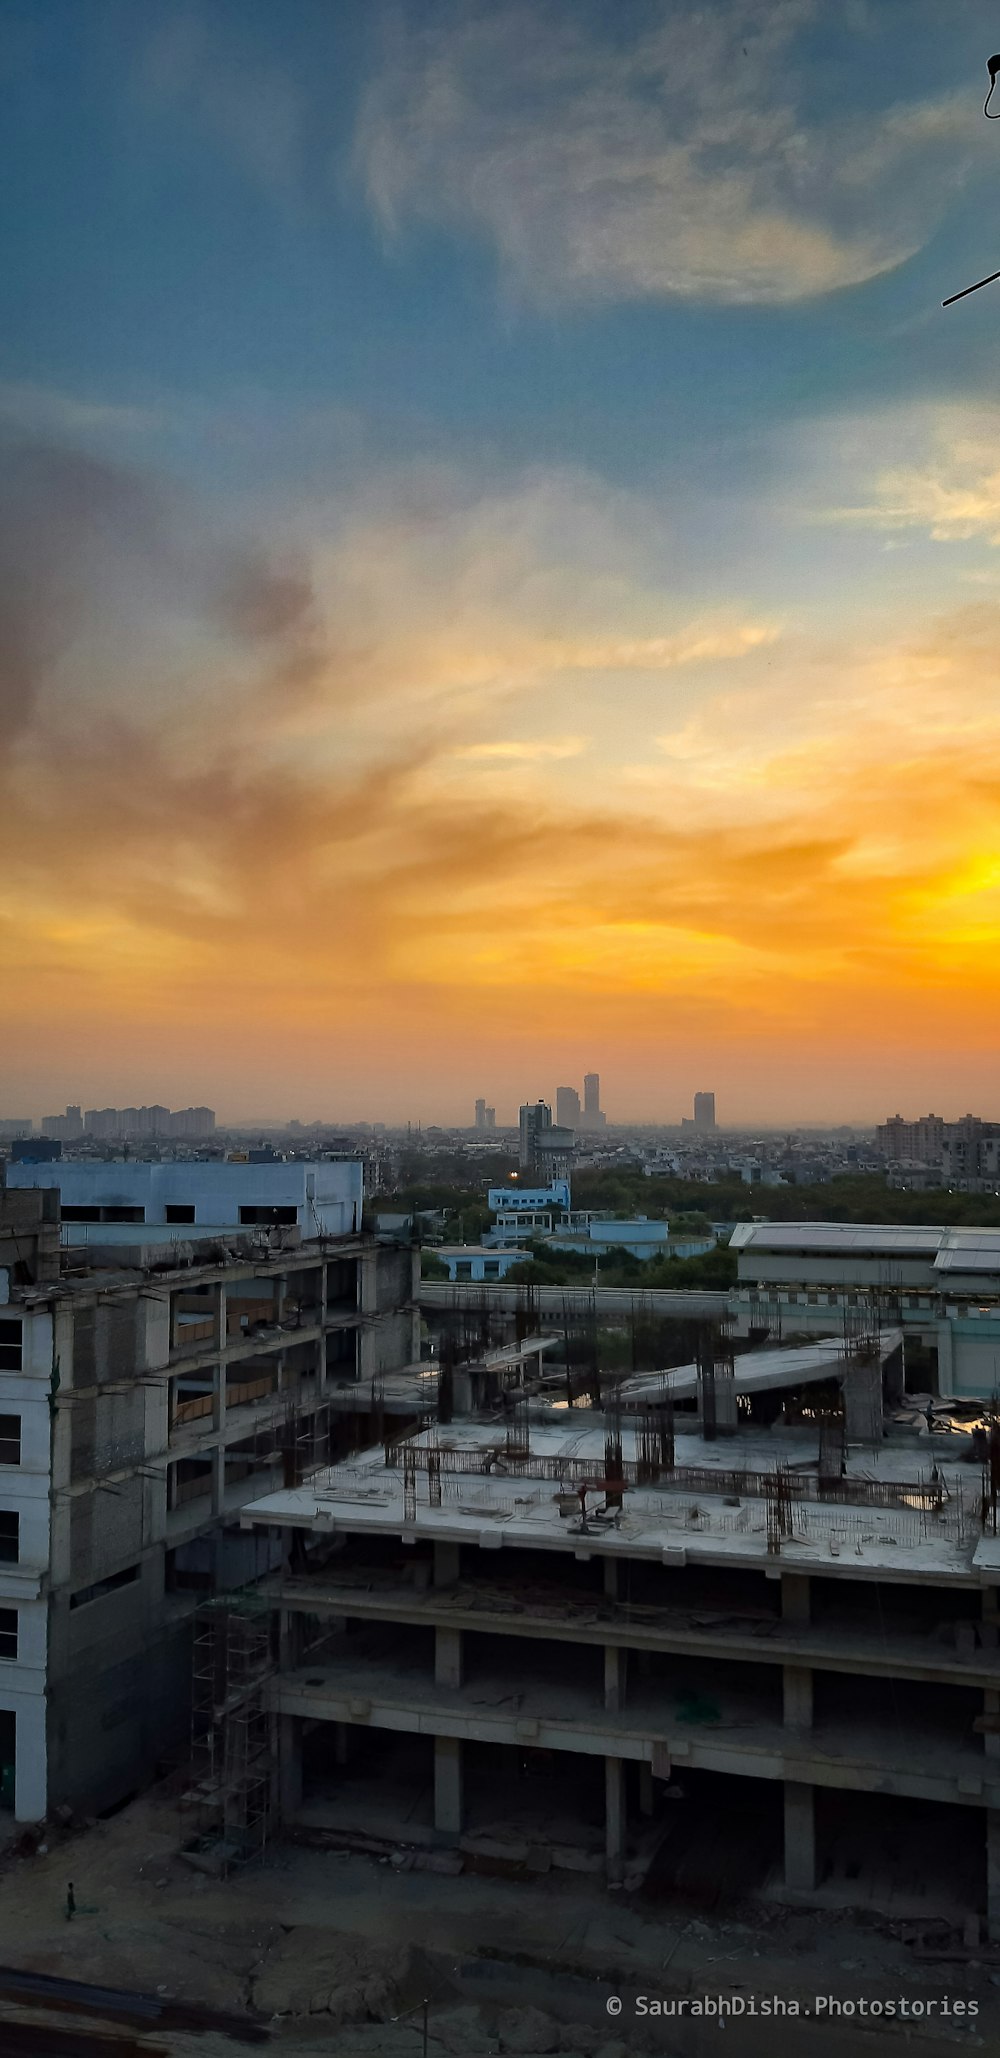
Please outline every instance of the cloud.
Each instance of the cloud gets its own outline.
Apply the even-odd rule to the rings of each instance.
[[[74,438],[91,434],[125,438],[150,434],[162,426],[162,417],[157,410],[90,398],[28,382],[0,381],[0,423],[21,434]]]
[[[625,40],[592,32],[581,13],[542,2],[538,6],[456,7],[418,25],[402,17],[360,113],[355,153],[371,204],[389,234],[421,220],[477,230],[496,248],[510,290],[534,302],[667,298],[780,305],[857,284],[896,266],[922,247],[983,151],[963,95],[953,95],[856,114],[805,115],[798,105],[797,36],[817,12],[799,0],[754,0],[715,10],[680,5],[648,33]]]
[[[221,536],[160,480],[48,448],[6,465],[0,523],[0,610],[8,746],[0,763],[0,941],[5,1048],[49,1047],[52,1020],[110,1054],[188,1045],[207,1083],[263,1049],[325,1077],[333,1048],[393,1076],[402,1038],[425,1038],[428,1065],[440,1078],[503,1017],[556,1049],[567,1028],[629,1051],[647,1037],[661,1054],[688,1033],[736,1048],[829,1049],[849,1021],[863,1023],[870,1044],[905,1049],[952,1036],[957,1051],[992,1037],[998,994],[1000,775],[1000,606],[984,601],[877,641],[767,644],[768,670],[702,684],[698,701],[670,728],[658,693],[621,666],[622,652],[651,640],[600,627],[600,613],[647,616],[655,596],[642,579],[623,585],[625,554],[596,606],[588,570],[537,551],[563,503],[533,483],[522,505],[537,514],[533,550],[526,551],[514,490],[415,518],[389,531],[377,583],[378,535],[370,504],[298,562],[280,538]],[[587,726],[490,733],[495,642],[509,654],[603,652],[619,669],[570,687],[587,701]],[[461,676],[488,682],[464,707],[429,691],[443,651]],[[700,649],[706,626],[653,642]],[[579,532],[598,547],[602,521],[581,511]],[[581,591],[591,611],[582,634],[575,617]],[[619,769],[627,748],[644,782]],[[326,726],[303,733],[302,708]],[[539,717],[529,692],[523,726]]]
[[[922,406],[895,418],[895,436],[887,440],[884,423],[874,431],[880,442],[916,446],[910,462],[887,463],[875,473],[867,500],[828,509],[819,518],[834,523],[889,532],[921,532],[937,542],[958,542],[982,539],[995,548],[1000,542],[1000,409],[992,405],[944,403],[936,408]],[[871,458],[864,470],[871,474]]]
[[[582,736],[572,736],[554,739],[535,739],[496,741],[457,747],[451,755],[457,760],[465,762],[507,763],[558,761],[579,757],[589,746],[590,738]]]

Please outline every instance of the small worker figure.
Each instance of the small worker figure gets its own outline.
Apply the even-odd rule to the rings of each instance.
[[[72,1920],[76,1909],[75,1894],[73,1882],[67,1883],[65,1911],[67,1922]]]
[[[932,1431],[934,1427],[935,1416],[934,1415],[933,1404],[929,1402],[925,1411],[925,1419],[928,1429]]]

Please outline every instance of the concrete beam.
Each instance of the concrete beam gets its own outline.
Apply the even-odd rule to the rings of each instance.
[[[463,1651],[463,1634],[461,1630],[440,1626],[435,1631],[435,1684],[442,1687],[459,1688],[464,1684]]]
[[[440,1839],[453,1842],[459,1839],[463,1827],[463,1775],[462,1744],[459,1739],[438,1735],[434,1743],[434,1828]]]
[[[624,1870],[626,1834],[625,1761],[618,1757],[605,1756],[606,1831],[606,1867],[609,1882],[620,1881]]]
[[[787,1782],[784,1786],[784,1855],[785,1885],[790,1890],[812,1893],[816,1888],[816,1870],[814,1790],[811,1785]]]

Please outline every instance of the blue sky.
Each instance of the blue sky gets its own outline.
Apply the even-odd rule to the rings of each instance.
[[[12,454],[7,520],[15,804],[7,815],[18,874],[2,934],[36,996],[11,1021],[21,1097],[95,1094],[171,1098],[149,1067],[173,1067],[177,1096],[223,1100],[232,1071],[230,1005],[246,1006],[220,969],[259,931],[265,977],[259,1032],[244,1034],[232,1092],[275,1106],[274,1053],[300,1038],[306,1113],[329,1098],[325,1017],[336,994],[339,1112],[459,1113],[472,1089],[511,1105],[567,1067],[567,1011],[623,1113],[675,1114],[707,1064],[733,1111],[750,1118],[881,1113],[906,1045],[914,1092],[931,1096],[958,1034],[982,1094],[991,1088],[991,998],[979,958],[994,919],[983,767],[992,760],[1000,483],[996,346],[1000,285],[943,312],[941,298],[1000,263],[993,215],[1000,133],[982,120],[992,16],[978,1],[873,0],[511,5],[363,0],[130,5],[8,2],[0,28],[3,277],[0,434]],[[328,969],[318,977],[275,874],[251,907],[241,869],[273,776],[292,820],[364,823],[335,841],[291,842]],[[147,764],[152,803],[109,833],[122,793],[100,787],[117,748]],[[914,802],[945,750],[957,809],[914,829]],[[493,1029],[497,993],[537,994],[537,1019],[511,1042]],[[182,788],[193,739],[218,799],[210,833]],[[349,879],[358,911],[345,999],[337,875]],[[414,1025],[405,1083],[383,1025],[402,1006]],[[829,995],[855,995],[854,1025],[834,1060]],[[80,879],[67,879],[60,826],[74,811]],[[50,1029],[53,1011],[81,1029],[72,1061]],[[457,809],[466,834],[439,851],[434,823]],[[138,1029],[155,988],[172,1026]],[[98,731],[117,740],[98,766],[84,746]],[[733,904],[740,860],[755,918]]]

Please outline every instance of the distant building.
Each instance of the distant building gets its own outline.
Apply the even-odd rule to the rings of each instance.
[[[42,1117],[42,1132],[46,1137],[63,1142],[72,1142],[82,1137],[84,1129],[82,1113],[80,1106],[68,1106],[63,1116],[54,1115]]]
[[[995,1187],[1000,1173],[1000,1125],[969,1114],[952,1123],[932,1114],[909,1122],[898,1114],[876,1128],[876,1145],[891,1167],[930,1168],[936,1171],[938,1184],[974,1190]]]
[[[532,1251],[518,1248],[501,1250],[483,1245],[441,1245],[434,1248],[433,1256],[447,1267],[450,1283],[501,1281],[512,1266],[531,1261]]]
[[[29,1117],[9,1117],[0,1119],[0,1141],[7,1141],[24,1137],[30,1137],[33,1132],[33,1120]]]
[[[206,1107],[196,1107],[172,1112],[161,1104],[151,1106],[86,1110],[84,1127],[87,1134],[98,1140],[173,1138],[199,1139],[214,1135],[216,1123],[215,1111]],[[69,1109],[66,1116],[80,1112]]]
[[[937,1164],[940,1160],[947,1125],[944,1118],[931,1114],[909,1122],[898,1114],[876,1128],[876,1142],[878,1150],[892,1163],[907,1161],[923,1164]]]
[[[489,1106],[483,1097],[475,1101],[475,1128],[478,1133],[487,1133],[495,1131],[496,1123],[496,1114],[495,1107]]]
[[[571,1086],[558,1086],[556,1096],[556,1120],[558,1124],[575,1130],[581,1126],[581,1103],[579,1093]]]
[[[699,1092],[694,1095],[694,1126],[701,1131],[713,1131],[716,1127],[715,1092]]]
[[[600,1108],[600,1079],[598,1074],[591,1073],[584,1076],[584,1094],[583,1127],[589,1131],[606,1127],[606,1117]]]
[[[540,1100],[536,1103],[521,1105],[519,1112],[519,1165],[522,1170],[533,1171],[539,1169],[540,1140],[544,1133],[552,1128],[552,1110],[548,1104]]]

